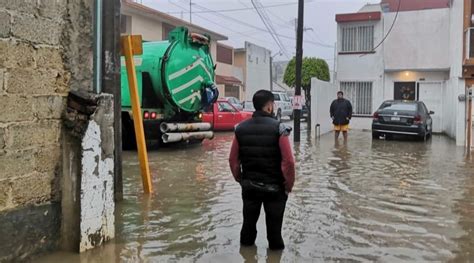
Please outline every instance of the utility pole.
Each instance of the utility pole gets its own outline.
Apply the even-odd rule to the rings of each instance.
[[[270,62],[269,60],[270,64],[270,91],[273,91],[273,58],[270,54]]]
[[[189,20],[191,24],[192,22],[192,0],[190,0],[189,3]]]
[[[298,0],[298,21],[297,25],[296,46],[296,70],[295,75],[296,73],[295,80],[295,99],[301,98],[301,83],[302,67],[303,45],[303,40],[304,18],[304,0]],[[294,110],[295,117],[294,115],[294,142],[300,142],[300,133],[301,109],[301,105]]]

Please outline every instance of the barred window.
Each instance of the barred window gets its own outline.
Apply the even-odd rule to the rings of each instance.
[[[357,115],[372,115],[372,82],[340,82],[340,90],[344,92],[345,98],[349,100],[352,104],[353,108],[353,113]]]
[[[342,39],[341,52],[368,52],[373,50],[374,44],[374,25],[368,26],[360,26],[342,27]]]

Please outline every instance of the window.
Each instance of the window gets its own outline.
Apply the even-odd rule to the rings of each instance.
[[[220,102],[219,104],[218,102],[218,108],[219,112],[235,112],[236,110],[228,103],[224,102]]]
[[[274,94],[274,100],[276,101],[280,101],[281,99],[279,94]]]
[[[417,109],[417,105],[413,103],[400,103],[396,102],[394,103],[390,102],[388,103],[384,103],[381,107],[381,109],[387,110],[398,111],[416,111]]]
[[[368,26],[358,26],[342,27],[342,39],[341,52],[369,52],[373,50],[374,44],[374,25]]]
[[[340,90],[344,92],[344,96],[352,103],[353,109],[353,113],[357,115],[372,115],[372,82],[340,82]]]
[[[217,47],[217,61],[223,63],[232,65],[233,63],[233,49],[218,44]]]

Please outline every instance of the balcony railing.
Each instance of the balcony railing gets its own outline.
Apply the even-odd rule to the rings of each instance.
[[[465,33],[466,34],[465,39],[465,59],[468,60],[474,59],[474,27],[471,27],[467,29]]]

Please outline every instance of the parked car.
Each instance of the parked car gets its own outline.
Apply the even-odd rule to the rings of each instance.
[[[236,108],[230,103],[225,99],[220,99],[210,107],[207,111],[203,112],[202,121],[205,122],[211,123],[214,131],[229,131],[233,130],[236,125],[242,121],[247,119],[251,117],[253,113],[249,112],[241,111]]]
[[[226,100],[231,104],[237,109],[241,111],[242,109],[243,111],[243,106],[239,99],[238,99],[234,97],[225,97],[225,101]]]
[[[432,119],[430,115],[434,115],[434,111],[429,111],[424,103],[420,101],[404,101],[390,100],[382,103],[378,110],[373,114],[372,131],[372,137],[377,140],[381,135],[390,136],[398,134],[403,135],[410,135],[425,139],[432,135]]]
[[[248,112],[254,112],[255,110],[254,105],[253,107],[253,102],[251,101],[244,101],[243,104],[243,111]]]
[[[282,117],[291,117],[293,113],[292,104],[289,97],[286,93],[282,92],[273,92],[274,96],[275,104],[275,114],[278,120],[281,120]]]

